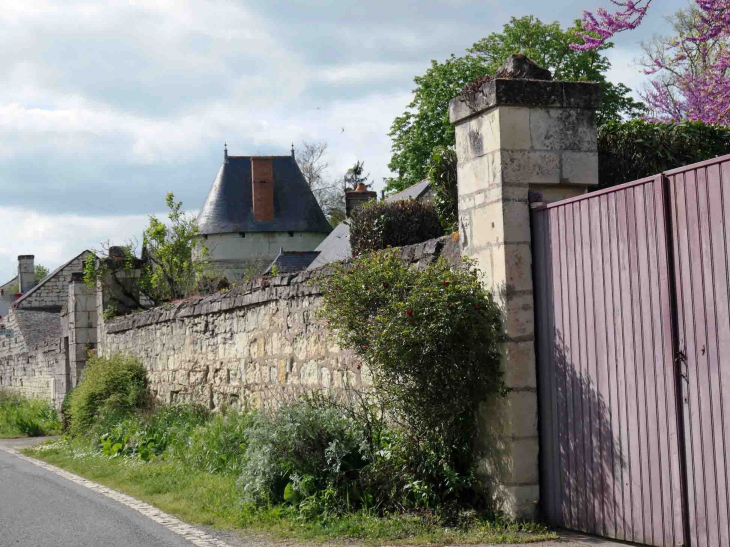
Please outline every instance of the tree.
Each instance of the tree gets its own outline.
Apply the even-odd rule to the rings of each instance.
[[[181,211],[182,202],[175,202],[173,192],[166,195],[166,205],[170,211],[168,215],[169,225],[160,221],[153,215],[149,216],[150,224],[143,234],[143,243],[149,263],[143,278],[143,285],[150,292],[166,299],[173,300],[186,297],[186,291],[194,282],[196,277],[203,272],[208,263],[207,249],[201,245],[196,218]]]
[[[671,38],[657,39],[644,48],[646,55],[644,73],[657,76],[651,81],[651,87],[642,94],[652,111],[649,118],[667,122],[694,121],[715,124],[730,125],[730,19],[730,0],[696,0],[689,10],[680,12],[670,19],[677,34]],[[642,22],[647,13],[652,0],[611,0],[619,9],[613,14],[602,8],[596,11],[597,17],[585,10],[583,17],[583,28],[592,34],[582,36],[583,44],[572,45],[573,49],[583,51],[595,50],[616,34],[637,28]]]
[[[342,180],[332,180],[328,175],[329,164],[325,158],[328,147],[326,140],[312,143],[305,141],[302,144],[302,150],[297,156],[297,163],[307,183],[311,189],[320,207],[330,223],[333,227],[344,220],[344,193]]]
[[[131,301],[138,307],[143,307],[143,296],[154,304],[184,298],[192,291],[198,277],[202,275],[208,265],[209,251],[201,242],[196,219],[182,211],[182,202],[176,202],[173,193],[167,193],[166,204],[169,210],[168,217],[169,221],[166,225],[154,215],[149,216],[149,225],[143,232],[143,245],[141,259],[136,257],[136,244],[132,242],[120,247],[113,247],[109,243],[103,244],[101,250],[94,251],[94,259],[85,261],[85,283],[95,287],[98,279],[104,281],[111,276],[116,277],[115,288],[124,291],[124,300]],[[130,271],[138,268],[142,270],[139,285],[140,294],[126,290],[122,277],[127,277]]]
[[[49,269],[42,265],[38,264],[39,265],[35,265],[35,276],[36,282],[39,282],[45,278],[49,273]]]
[[[353,167],[349,168],[344,176],[344,183],[348,188],[352,190],[356,189],[359,184],[363,184],[369,188],[373,183],[368,184],[369,174],[364,174],[364,161],[356,161]]]
[[[428,174],[428,162],[436,148],[455,146],[454,130],[448,119],[448,103],[470,82],[487,75],[494,75],[506,58],[512,53],[524,53],[538,64],[552,71],[554,79],[573,81],[597,81],[601,87],[603,104],[598,113],[598,123],[635,116],[642,112],[642,105],[630,98],[628,88],[622,84],[614,84],[606,80],[605,74],[610,67],[609,60],[599,53],[613,47],[610,43],[603,44],[598,50],[574,51],[569,45],[581,42],[576,33],[581,27],[579,22],[564,31],[557,22],[546,24],[531,15],[517,19],[513,17],[500,33],[494,33],[476,42],[462,58],[453,55],[442,64],[434,60],[425,75],[415,77],[414,98],[405,113],[394,120],[389,135],[392,139],[392,157],[388,167],[397,175],[386,181],[386,189],[389,193],[400,191],[424,179]]]

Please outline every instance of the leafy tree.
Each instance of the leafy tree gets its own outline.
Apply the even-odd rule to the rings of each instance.
[[[167,193],[166,199],[169,223],[163,223],[154,214],[149,217],[150,224],[143,233],[143,246],[141,259],[136,258],[136,245],[130,242],[121,247],[112,247],[109,243],[103,244],[101,250],[94,251],[94,260],[86,260],[84,281],[91,286],[95,286],[98,279],[105,280],[109,274],[117,278],[116,289],[124,291],[125,284],[119,276],[141,267],[142,271],[139,283],[140,295],[126,290],[123,295],[125,299],[133,301],[137,307],[144,307],[142,296],[154,304],[182,298],[189,295],[194,289],[197,280],[204,272],[208,264],[209,251],[201,242],[196,219],[181,210],[182,202],[176,202],[173,193]]]
[[[671,21],[677,35],[668,39],[656,39],[645,51],[647,55],[645,73],[657,75],[651,83],[651,88],[643,93],[655,120],[676,122],[683,121],[699,121],[712,124],[730,125],[730,20],[730,0],[696,0],[689,11],[679,12]],[[573,50],[592,51],[599,49],[615,34],[637,28],[642,22],[647,13],[652,0],[611,0],[619,9],[613,14],[602,8],[596,11],[598,17],[586,11],[583,16],[583,28],[591,34],[583,36],[583,43],[572,45]]]
[[[35,278],[37,282],[39,282],[46,277],[49,273],[49,269],[42,265],[38,264],[39,265],[35,265]]]
[[[598,123],[634,116],[642,112],[642,105],[629,97],[629,88],[622,84],[614,84],[606,80],[605,74],[610,67],[609,60],[599,52],[612,48],[613,44],[605,43],[596,51],[574,51],[569,45],[581,42],[576,33],[581,27],[579,22],[564,31],[557,22],[546,24],[532,16],[512,18],[501,33],[493,33],[474,44],[463,57],[452,56],[443,63],[432,61],[431,66],[424,75],[415,78],[414,98],[405,113],[394,120],[389,135],[392,139],[392,157],[388,167],[397,175],[387,180],[386,189],[389,193],[400,191],[424,179],[428,174],[428,162],[436,148],[455,146],[454,130],[448,119],[448,104],[468,83],[487,75],[494,75],[509,54],[524,53],[539,65],[551,70],[555,79],[573,81],[594,81],[600,83],[602,95],[602,106],[598,113]]]
[[[143,234],[143,243],[149,263],[146,267],[142,280],[142,286],[152,293],[171,300],[183,298],[196,277],[204,271],[208,256],[207,249],[200,244],[200,238],[196,219],[181,210],[182,202],[176,202],[173,193],[167,193],[166,204],[169,210],[168,217],[169,225],[162,222],[153,215],[150,216],[150,224]]]

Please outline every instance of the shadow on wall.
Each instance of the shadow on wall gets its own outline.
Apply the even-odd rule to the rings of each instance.
[[[599,535],[615,537],[631,536],[631,516],[622,511],[626,487],[630,487],[627,458],[623,453],[614,422],[608,402],[618,386],[614,377],[612,387],[610,372],[606,365],[603,370],[596,370],[597,363],[587,364],[587,360],[574,361],[560,331],[555,329],[553,348],[552,370],[542,372],[551,375],[550,382],[552,408],[548,410],[542,405],[541,419],[548,419],[551,427],[542,429],[543,437],[549,435],[552,441],[542,444],[554,449],[543,459],[543,484],[552,489],[543,493],[544,504],[565,527]]]

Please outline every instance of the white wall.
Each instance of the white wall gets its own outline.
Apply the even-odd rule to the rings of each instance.
[[[227,276],[236,274],[244,269],[246,264],[255,259],[262,263],[266,260],[273,261],[282,247],[286,251],[313,251],[325,238],[328,234],[307,232],[295,232],[291,237],[288,232],[260,232],[258,233],[246,233],[244,238],[237,233],[231,233],[210,235],[201,242],[209,249],[211,262],[213,266],[223,270]]]

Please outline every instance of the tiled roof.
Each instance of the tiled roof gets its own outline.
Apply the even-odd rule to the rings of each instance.
[[[26,343],[27,347],[32,348],[53,337],[57,338],[61,337],[62,332],[59,312],[46,311],[29,309],[16,309],[11,312],[16,315],[18,326]]]
[[[286,252],[282,250],[276,258],[263,274],[268,275],[272,273],[272,268],[276,265],[277,274],[293,273],[305,270],[320,253],[318,251],[296,252]]]
[[[220,169],[198,217],[198,224],[201,235],[236,232],[305,232],[330,233],[332,229],[305,180],[294,158],[287,156],[273,157],[274,191],[274,218],[272,222],[253,220],[251,156],[229,156]]]
[[[319,256],[311,263],[307,269],[310,270],[323,266],[330,263],[350,258],[352,253],[350,243],[350,228],[347,220],[335,227],[335,228],[315,250],[319,252]]]
[[[4,284],[0,284],[0,289],[3,289],[13,284],[18,282],[18,277],[16,276]]]
[[[426,179],[409,187],[404,190],[386,198],[385,201],[392,202],[410,199],[411,198],[415,200],[419,199],[422,195],[426,193],[430,187],[430,181],[427,179]]]

